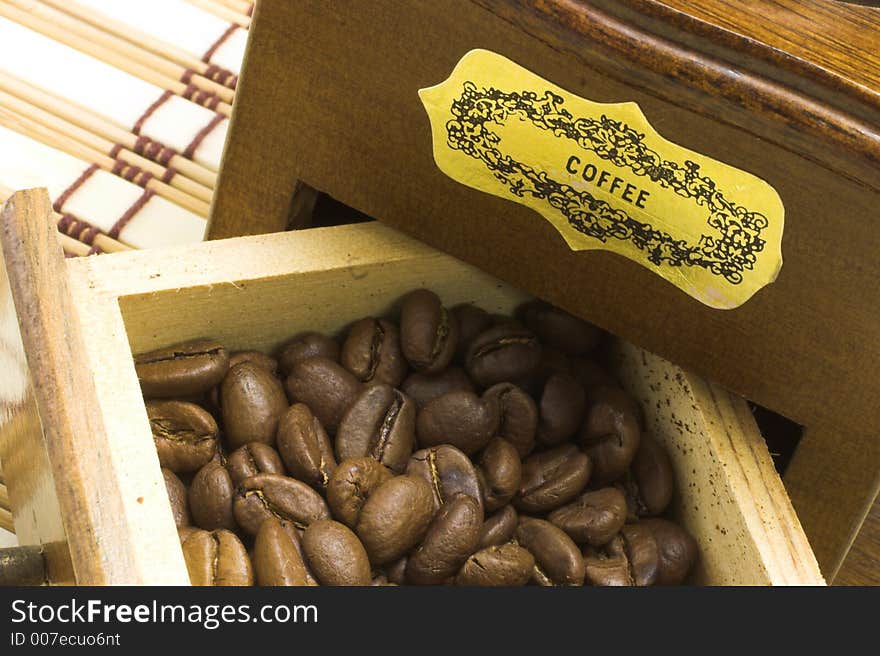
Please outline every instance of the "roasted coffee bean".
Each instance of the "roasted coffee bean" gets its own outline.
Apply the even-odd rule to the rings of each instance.
[[[229,473],[219,460],[215,459],[200,469],[192,479],[188,493],[188,501],[193,520],[196,525],[206,530],[224,529],[235,530],[236,524],[233,512],[233,499],[235,487]]]
[[[594,586],[605,586],[626,587],[635,585],[630,571],[629,562],[626,554],[624,541],[622,535],[617,535],[607,544],[600,548],[589,546],[584,550],[585,578],[585,583]]]
[[[519,511],[530,513],[544,513],[559,507],[574,499],[585,487],[590,477],[591,467],[590,459],[575,446],[569,443],[558,447],[531,455],[523,462],[521,484],[513,502]]]
[[[489,512],[495,511],[508,503],[516,493],[520,485],[522,473],[520,458],[514,446],[504,438],[496,437],[491,440],[481,454],[477,471],[481,478],[484,508]]]
[[[277,376],[279,371],[279,364],[276,359],[260,351],[252,350],[234,352],[229,359],[229,369],[243,362],[249,362],[262,368],[274,376]]]
[[[625,524],[620,532],[624,539],[625,550],[629,564],[631,576],[636,586],[645,586],[654,584],[658,577],[660,565],[660,555],[658,545],[651,528],[640,522],[635,524]]]
[[[177,528],[180,544],[182,545],[189,536],[198,531],[202,530],[195,526],[182,526]]]
[[[408,563],[408,559],[406,555],[399,559],[385,568],[386,574],[390,582],[396,585],[404,585],[406,582],[406,571]]]
[[[449,365],[455,352],[458,339],[458,326],[456,320],[443,306],[439,298],[434,293],[424,289],[420,289],[409,293],[402,301],[400,328],[400,336],[402,352],[412,368],[419,372],[430,374],[438,373]]]
[[[284,376],[289,376],[297,363],[313,357],[322,357],[338,363],[340,356],[340,346],[335,340],[325,335],[314,332],[306,332],[295,337],[286,344],[282,349],[279,361],[280,370]]]
[[[280,525],[291,541],[305,569],[306,586],[319,586],[318,581],[311,571],[307,562],[302,546],[302,537],[304,530],[296,526],[293,522],[285,520],[281,520]]]
[[[655,584],[660,585],[678,585],[683,583],[693,568],[699,553],[697,544],[693,537],[684,529],[672,522],[661,518],[649,518],[639,522],[639,525],[651,531],[657,544],[659,555],[659,563]]]
[[[254,581],[252,566],[245,547],[236,535],[229,530],[221,530],[212,531],[198,530],[189,535],[182,546],[183,553],[191,583],[195,586],[251,586]]]
[[[407,377],[401,386],[401,390],[415,402],[419,410],[432,400],[447,393],[455,391],[470,392],[475,392],[475,387],[461,367],[452,366],[434,375],[429,375],[421,373],[415,373]]]
[[[598,328],[560,309],[541,301],[532,301],[519,308],[517,315],[529,329],[537,335],[542,342],[569,355],[581,355],[590,351],[598,344],[602,334]]]
[[[549,514],[548,520],[568,534],[576,543],[600,546],[609,542],[622,528],[627,518],[627,505],[625,496],[616,488],[610,487],[584,493],[573,502],[559,508]]]
[[[394,324],[383,319],[365,318],[352,325],[341,352],[341,364],[361,381],[368,384],[384,384],[398,388],[407,373],[407,363],[401,351],[398,329]]]
[[[582,423],[586,404],[586,395],[582,386],[571,376],[567,374],[554,374],[547,379],[541,395],[539,405],[539,423],[537,433],[538,440],[544,444],[553,446],[566,441],[576,434]]]
[[[472,342],[468,350],[465,361],[465,368],[475,383],[482,388],[487,388],[497,383],[513,381],[528,378],[540,364],[541,348],[534,334],[513,324],[505,324],[488,329],[476,337]]]
[[[145,398],[170,398],[195,397],[208,391],[222,380],[226,373],[229,365],[229,355],[222,345],[213,340],[199,339],[160,349],[139,355],[134,358],[136,372]]]
[[[269,445],[259,442],[250,442],[241,447],[228,456],[226,460],[226,466],[234,486],[238,486],[246,478],[262,473],[284,474],[285,470],[279,453]]]
[[[367,456],[376,459],[396,473],[402,473],[413,450],[415,439],[416,409],[414,403],[403,393],[385,384],[377,384],[364,389],[347,411],[339,425],[336,437],[336,452],[339,460]]]
[[[213,458],[218,446],[218,427],[212,416],[198,405],[182,401],[149,401],[145,405],[160,465],[176,473],[189,472],[199,469]]]
[[[439,446],[414,452],[407,465],[406,474],[420,477],[428,483],[433,495],[434,507],[439,508],[457,493],[467,494],[473,498],[482,506],[482,493],[477,472],[471,460],[460,450],[450,445]]]
[[[298,527],[304,528],[314,521],[329,518],[329,509],[321,496],[305,483],[295,479],[275,474],[259,474],[244,480],[236,489],[233,504],[233,511],[237,524],[249,535],[256,535],[263,521],[271,517],[289,521]]]
[[[423,540],[434,513],[434,502],[430,485],[424,480],[415,476],[401,475],[388,480],[369,496],[361,511],[356,527],[356,533],[363,544],[373,565],[381,566],[395,561]]]
[[[498,383],[484,392],[483,396],[484,400],[495,400],[499,407],[499,424],[496,433],[509,441],[516,449],[521,458],[529,454],[534,445],[538,422],[538,411],[535,402],[524,390],[510,383]]]
[[[482,549],[471,555],[459,571],[455,579],[455,584],[463,586],[521,586],[526,584],[531,577],[535,566],[535,559],[529,551],[515,544],[509,543],[498,546],[493,546]]]
[[[325,488],[337,464],[334,456],[332,443],[320,422],[305,404],[297,403],[290,407],[280,419],[277,434],[277,443],[279,451],[288,471],[293,477],[303,481],[317,489]]]
[[[396,586],[399,584],[392,582],[384,575],[380,575],[372,578],[370,585],[374,587]]]
[[[161,468],[166,488],[168,498],[175,524],[178,527],[186,526],[190,524],[190,516],[187,498],[187,489],[177,476],[173,472],[165,468]]]
[[[409,556],[406,571],[406,581],[419,585],[437,585],[455,575],[470,555],[477,550],[483,522],[483,513],[477,501],[468,495],[458,494],[452,498],[436,513],[425,537],[417,549]]]
[[[282,386],[279,380],[260,366],[250,362],[242,362],[229,370],[221,385],[220,395],[225,436],[230,449],[237,449],[247,443],[254,441],[272,445],[275,441],[278,421],[289,405]]]
[[[461,304],[454,307],[449,310],[455,318],[459,329],[459,338],[454,359],[460,362],[464,361],[469,346],[473,339],[493,325],[493,319],[486,311],[471,304]]]
[[[669,456],[665,448],[648,433],[642,433],[639,446],[630,468],[630,474],[626,481],[626,486],[635,506],[636,514],[640,516],[656,516],[665,511],[671,500],[674,490],[674,474]]]
[[[481,548],[500,545],[510,541],[514,536],[518,523],[518,516],[512,505],[507,505],[502,508],[486,519],[481,530],[479,546]]]
[[[361,390],[361,384],[354,375],[334,361],[321,357],[314,357],[297,362],[294,366],[285,383],[288,394],[293,402],[305,403],[315,415],[329,434],[334,435],[342,418]]]
[[[419,411],[416,424],[416,431],[420,447],[430,447],[442,444],[451,444],[467,454],[471,454],[483,448],[497,431],[500,419],[499,406],[491,399],[482,399],[471,392],[450,392],[431,401]]]
[[[342,461],[333,472],[327,486],[327,500],[335,518],[351,528],[355,528],[364,504],[372,493],[393,476],[392,471],[371,457],[360,457]]]
[[[546,520],[521,516],[516,533],[517,542],[535,557],[534,578],[539,585],[583,585],[585,573],[582,554],[570,537],[560,529]]]
[[[289,533],[283,529],[280,521],[273,517],[263,521],[255,538],[252,556],[257,586],[304,586],[308,584],[306,568],[301,555]]]
[[[599,486],[608,485],[623,476],[629,467],[639,446],[641,430],[633,402],[623,391],[615,387],[592,387],[589,392],[584,423],[580,432],[580,443],[593,463],[593,484]]]
[[[356,535],[346,526],[330,519],[314,522],[307,527],[303,534],[302,546],[310,568],[321,584],[333,586],[369,586],[372,578],[370,564],[365,548]]]
[[[545,386],[549,378],[557,374],[570,375],[571,364],[568,356],[556,349],[542,344],[540,362],[533,372],[527,378],[515,382],[530,395],[540,401]]]

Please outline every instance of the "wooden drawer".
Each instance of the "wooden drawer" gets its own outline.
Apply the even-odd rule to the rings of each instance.
[[[523,293],[474,268],[377,223],[371,223],[224,240],[157,252],[133,252],[64,261],[50,220],[48,199],[42,191],[18,192],[4,207],[2,245],[26,358],[16,349],[13,383],[3,388],[0,422],[0,456],[13,507],[16,529],[24,544],[46,544],[51,580],[84,584],[186,584],[188,580],[131,355],[179,340],[211,335],[232,349],[271,349],[302,328],[335,331],[357,317],[384,312],[392,301],[408,289],[427,285],[449,304],[472,301],[491,311],[507,312],[528,297]],[[627,342],[617,341],[611,357],[621,381],[642,405],[649,428],[669,447],[678,479],[676,515],[697,538],[703,555],[694,582],[721,584],[823,584],[816,561],[745,401]],[[6,289],[0,307],[8,325],[14,310]]]
[[[690,369],[797,423],[804,430],[784,480],[826,576],[832,580],[880,487],[880,452],[877,366],[880,362],[880,287],[870,283],[880,275],[876,257],[880,240],[873,226],[880,206],[880,64],[876,46],[880,10],[829,0],[543,0],[494,0],[337,2],[261,0],[256,11],[209,230],[213,238],[277,231],[289,221],[294,185],[301,182]],[[565,108],[584,118],[571,95],[605,104],[635,102],[654,129],[667,140],[760,177],[775,189],[784,207],[783,264],[775,280],[734,310],[710,308],[637,263],[608,252],[574,250],[534,208],[513,202],[513,194],[478,191],[437,166],[433,129],[419,92],[444,82],[468,53],[478,48],[502,55],[553,86],[536,86],[501,75],[473,83],[509,94],[565,90]],[[488,122],[502,155],[522,155],[524,147],[508,151],[497,121]],[[535,168],[560,182],[552,167]],[[662,222],[678,221],[679,212],[668,212]]]

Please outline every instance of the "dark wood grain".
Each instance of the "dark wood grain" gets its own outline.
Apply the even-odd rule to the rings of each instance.
[[[870,282],[880,277],[880,234],[876,229],[880,195],[880,100],[859,81],[844,81],[846,72],[788,55],[750,35],[739,63],[734,55],[743,38],[725,41],[706,28],[707,17],[676,22],[661,20],[670,3],[599,0],[528,0],[517,4],[493,0],[462,0],[452,3],[374,1],[327,4],[314,0],[292,3],[264,0],[254,26],[244,78],[251,91],[240,94],[227,148],[228,164],[218,190],[243,208],[287,207],[297,179],[557,304],[810,428],[788,476],[790,493],[827,576],[835,573],[877,491],[880,456],[875,429],[879,424],[880,290]],[[528,209],[459,185],[439,172],[433,160],[428,122],[415,91],[444,80],[464,53],[477,46],[501,53],[567,90],[599,102],[637,101],[656,130],[672,141],[755,174],[773,184],[785,204],[784,266],[778,279],[737,310],[722,312],[704,307],[638,265],[605,252],[571,252],[553,228]],[[845,441],[834,457],[822,456]]]

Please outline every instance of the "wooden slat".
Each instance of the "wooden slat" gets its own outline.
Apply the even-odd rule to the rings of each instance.
[[[162,573],[145,572],[142,563],[151,543],[130,532],[126,512],[129,504],[137,504],[136,499],[127,498],[126,481],[118,479],[101,416],[94,412],[96,396],[91,363],[86,358],[78,316],[70,290],[66,263],[61,255],[54,225],[50,220],[51,206],[44,190],[17,192],[3,208],[0,238],[30,375],[40,383],[33,387],[35,405],[44,434],[46,448],[77,583],[84,584],[138,583],[149,577],[162,579]],[[11,483],[13,466],[8,451],[0,454]],[[33,449],[22,453],[20,457],[31,457]]]

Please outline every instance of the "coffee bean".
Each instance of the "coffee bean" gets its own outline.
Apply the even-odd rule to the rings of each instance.
[[[251,362],[243,362],[229,369],[222,383],[220,394],[225,435],[229,448],[236,449],[249,442],[256,441],[271,445],[274,444],[279,419],[289,406],[280,381],[274,376],[261,367]]]
[[[457,494],[446,503],[436,514],[423,541],[408,559],[406,574],[407,581],[419,585],[436,585],[455,575],[470,555],[477,550],[483,521],[483,512],[476,500],[467,495]]]
[[[165,468],[161,468],[166,488],[168,498],[175,524],[178,527],[186,526],[190,524],[190,516],[187,498],[187,489],[177,476],[173,472]]]
[[[262,368],[274,376],[277,376],[279,371],[279,365],[276,359],[260,351],[252,350],[234,352],[229,359],[229,369],[243,362],[249,362]]]
[[[640,516],[656,516],[665,511],[671,501],[674,490],[674,474],[667,450],[648,433],[642,433],[639,447],[632,462],[627,483],[636,508],[636,513]]]
[[[696,541],[688,532],[676,524],[668,520],[660,518],[649,518],[639,522],[640,526],[647,528],[653,535],[658,547],[659,559],[656,581],[656,585],[678,585],[683,583],[693,568],[698,557],[699,550]]]
[[[195,397],[208,391],[222,380],[226,373],[229,365],[229,355],[222,345],[213,340],[199,339],[152,351],[134,357],[135,369],[145,398],[164,398]]]
[[[558,349],[569,355],[581,355],[590,351],[598,344],[602,334],[598,328],[560,309],[541,301],[532,301],[519,308],[517,315],[529,329],[537,335],[543,343]]]
[[[495,437],[488,444],[481,454],[477,471],[481,478],[484,508],[489,512],[496,510],[507,504],[516,493],[520,485],[522,473],[520,457],[513,445],[503,438]]]
[[[294,366],[285,383],[288,394],[292,401],[306,404],[318,419],[329,434],[334,435],[345,413],[355,400],[361,389],[361,383],[350,372],[334,361],[321,357],[313,357],[297,362]]]
[[[535,559],[529,551],[515,544],[509,543],[498,546],[493,546],[482,549],[471,555],[459,571],[455,579],[455,584],[463,586],[518,586],[525,585],[531,577],[535,564]]]
[[[574,499],[585,487],[590,477],[591,467],[590,459],[573,445],[567,444],[531,455],[523,462],[521,484],[513,502],[519,511],[530,513],[544,513],[559,507]]]
[[[366,586],[371,584],[371,569],[366,550],[356,535],[347,526],[329,519],[314,522],[307,527],[303,534],[302,546],[311,570],[323,585],[342,586]]]
[[[189,536],[198,531],[202,530],[195,526],[182,526],[177,528],[180,544],[182,545]]]
[[[634,586],[628,559],[626,555],[624,541],[622,535],[617,535],[607,544],[599,548],[589,546],[584,550],[585,583],[595,586]]]
[[[539,423],[537,433],[538,440],[544,444],[554,446],[566,441],[578,432],[583,420],[586,401],[586,395],[582,386],[571,376],[567,374],[553,374],[545,383],[539,402]]]
[[[356,527],[356,533],[366,549],[372,564],[379,566],[393,562],[421,542],[425,535],[434,513],[433,495],[430,486],[421,478],[405,475],[401,475],[388,480],[369,496],[361,511]]]
[[[582,554],[573,541],[562,530],[545,520],[524,516],[520,516],[516,534],[517,542],[535,557],[534,578],[539,585],[583,585],[585,573]]]
[[[454,318],[443,306],[439,298],[434,293],[424,289],[420,289],[409,293],[402,301],[400,328],[400,336],[402,352],[412,368],[419,372],[430,374],[438,373],[448,366],[455,352],[458,338],[458,325]]]
[[[305,565],[293,539],[283,528],[279,520],[273,517],[262,522],[255,538],[252,557],[257,584],[261,586],[304,586],[308,584]]]
[[[465,368],[475,383],[482,388],[487,388],[497,383],[513,381],[528,377],[539,366],[541,354],[541,347],[535,336],[529,331],[510,324],[492,327],[479,335],[471,342],[465,361]]]
[[[259,442],[249,442],[229,455],[226,460],[226,466],[234,486],[238,486],[242,481],[251,476],[262,473],[284,474],[285,470],[279,453],[269,445]]]
[[[336,437],[336,452],[340,460],[366,456],[376,459],[396,473],[402,473],[413,450],[415,439],[416,409],[414,403],[403,393],[385,384],[377,384],[364,389],[345,414],[339,426]]]
[[[236,535],[230,531],[221,529],[214,531],[199,530],[190,534],[182,545],[182,549],[191,583],[195,586],[251,586],[254,581],[252,566],[244,546]]]
[[[540,401],[543,392],[548,379],[557,374],[570,375],[571,365],[569,357],[558,350],[542,344],[540,361],[538,365],[529,376],[515,382],[530,395]]]
[[[475,387],[461,367],[452,366],[434,375],[429,375],[421,373],[415,373],[407,377],[401,386],[401,390],[415,402],[418,410],[434,399],[452,391],[475,392]]]
[[[466,356],[467,350],[474,338],[493,325],[493,319],[486,311],[471,304],[461,304],[454,307],[449,310],[455,318],[459,328],[459,338],[455,355],[456,361],[463,362]]]
[[[318,586],[319,582],[310,569],[305,556],[302,546],[302,538],[304,530],[296,526],[293,522],[285,520],[280,520],[280,526],[290,539],[305,569],[306,586]]]
[[[637,586],[643,586],[652,585],[657,580],[660,566],[660,556],[658,544],[651,529],[640,522],[635,524],[625,524],[621,530],[621,534],[624,539],[624,544],[632,578]]]
[[[327,500],[335,518],[352,528],[356,526],[365,502],[373,492],[394,475],[389,469],[371,457],[359,457],[342,461],[333,472],[327,486]]]
[[[534,445],[538,422],[538,410],[534,400],[522,389],[510,383],[498,383],[484,392],[483,400],[495,400],[499,407],[500,420],[496,433],[509,441],[516,449],[521,458],[529,454]]]
[[[406,584],[406,571],[408,564],[408,559],[406,555],[396,561],[385,567],[385,570],[388,580],[395,585],[402,585]]]
[[[196,471],[212,459],[217,451],[218,426],[212,416],[198,405],[182,401],[149,401],[145,405],[160,465],[176,473]]]
[[[580,442],[593,464],[593,483],[597,486],[605,486],[624,475],[634,457],[639,445],[641,430],[633,402],[623,391],[615,387],[594,387],[590,389],[584,423],[580,433]]]
[[[419,445],[424,448],[446,444],[451,444],[467,454],[471,454],[483,448],[497,431],[500,419],[499,406],[491,399],[485,400],[469,392],[450,392],[431,401],[419,411],[416,424],[416,431]]]
[[[341,364],[361,381],[368,384],[386,384],[392,387],[398,387],[406,376],[407,364],[401,351],[398,329],[394,324],[383,319],[365,318],[352,325],[341,352]]]
[[[305,404],[295,403],[284,413],[279,422],[277,434],[277,445],[287,469],[291,475],[317,489],[325,488],[337,464],[333,452],[332,443],[320,422]]]
[[[472,496],[482,508],[482,492],[477,472],[471,460],[460,450],[450,445],[440,445],[442,446],[423,449],[414,453],[407,464],[406,474],[419,477],[428,483],[432,493],[434,507],[439,508],[456,494],[461,493]]]
[[[201,468],[193,478],[188,491],[188,500],[194,523],[201,528],[208,530],[222,529],[235,530],[237,527],[233,512],[233,499],[235,487],[229,473],[219,460],[215,459]]]
[[[567,533],[576,543],[600,546],[609,542],[622,528],[627,518],[627,506],[625,496],[616,488],[610,487],[584,493],[574,501],[551,512],[548,517],[549,521]]]
[[[279,360],[280,370],[284,376],[289,376],[298,362],[314,357],[322,357],[338,363],[340,356],[340,346],[335,340],[325,335],[314,332],[306,332],[295,337],[284,345]]]
[[[507,505],[502,508],[486,519],[481,530],[479,546],[481,548],[500,545],[510,541],[514,536],[518,523],[518,516],[512,505]]]
[[[304,528],[314,521],[329,518],[329,509],[321,496],[305,483],[295,479],[275,474],[259,474],[244,480],[236,489],[233,504],[233,510],[236,522],[248,535],[256,535],[263,521],[271,517],[289,521],[298,527]]]

